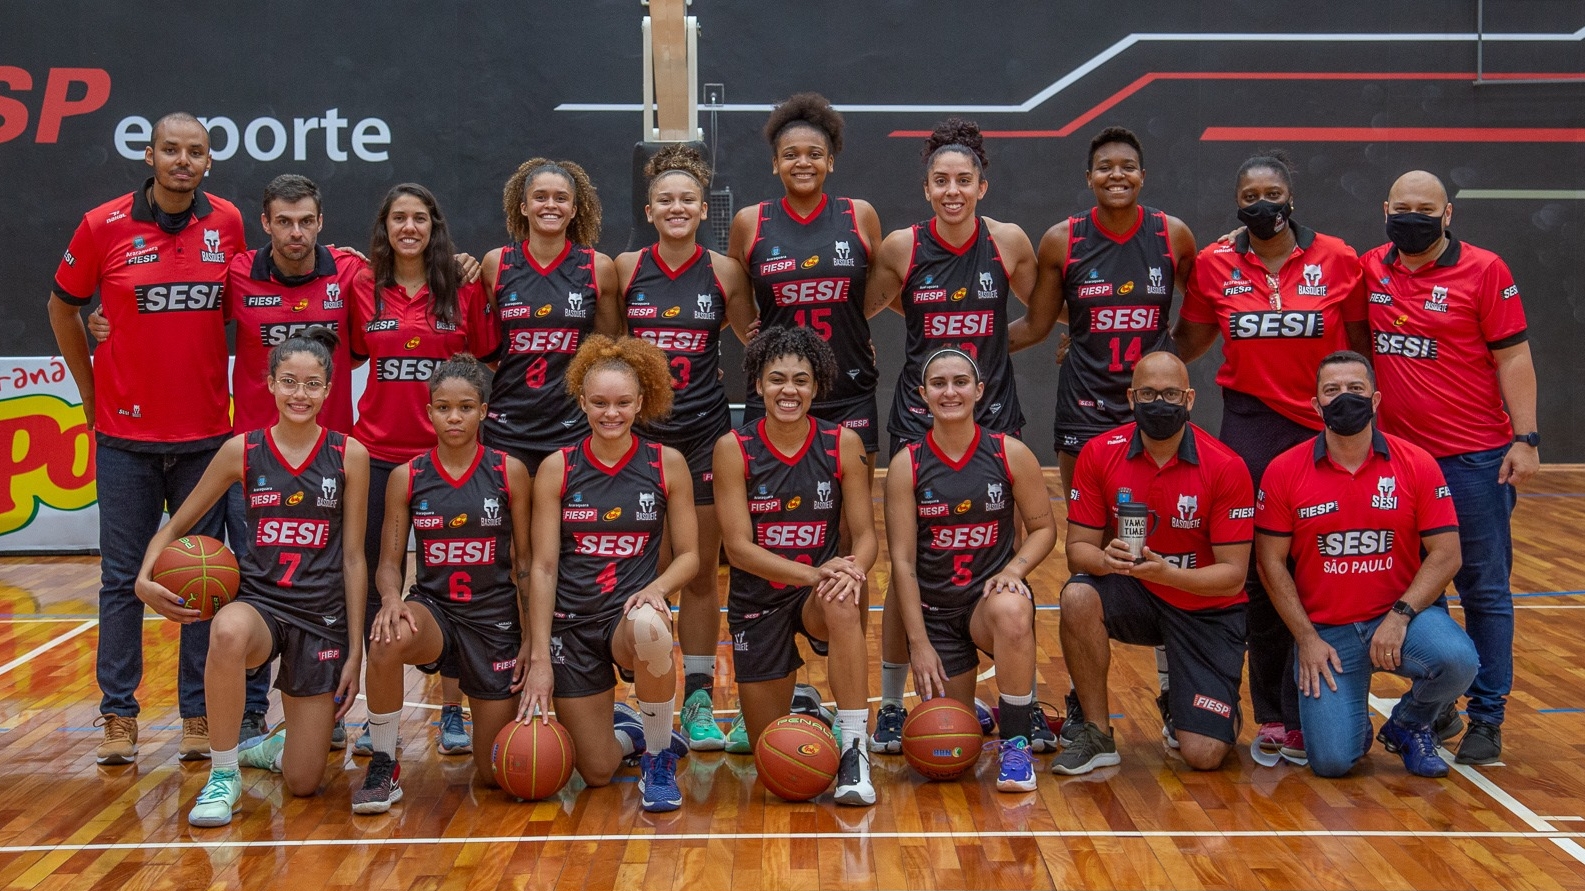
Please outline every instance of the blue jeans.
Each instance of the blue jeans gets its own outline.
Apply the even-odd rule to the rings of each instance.
[[[1371,663],[1369,649],[1373,635],[1388,613],[1364,623],[1314,626],[1322,639],[1336,650],[1343,668],[1334,674],[1337,690],[1332,692],[1322,680],[1319,699],[1301,694],[1299,707],[1309,765],[1317,776],[1336,777],[1345,774],[1368,751],[1373,737],[1368,701],[1372,673],[1377,670]],[[1409,727],[1427,727],[1443,709],[1466,689],[1477,671],[1478,659],[1474,645],[1443,606],[1433,605],[1414,617],[1407,628],[1399,668],[1392,673],[1413,680],[1410,690],[1399,701],[1390,719]]]
[[[140,710],[135,694],[143,676],[143,622],[146,606],[137,598],[134,585],[147,547],[168,509],[173,513],[196,486],[216,449],[178,455],[124,450],[100,442],[96,451],[100,546],[102,570],[99,604],[100,621],[96,673],[102,693],[100,712],[135,718]],[[205,716],[204,673],[210,634],[209,622],[195,622],[181,627],[178,685],[181,718]],[[223,532],[223,505],[216,504],[190,531],[218,538]]]
[[[228,545],[239,560],[251,549],[246,523],[247,508],[241,482],[231,484],[223,499],[225,538]],[[267,712],[269,705],[269,690],[271,674],[271,663],[266,663],[255,672],[250,672],[247,678],[245,712]]]
[[[1508,446],[1492,450],[1451,456],[1437,459],[1453,497],[1459,525],[1462,565],[1453,580],[1464,611],[1464,626],[1480,657],[1480,670],[1467,690],[1469,715],[1474,720],[1500,725],[1504,721],[1506,698],[1512,687],[1514,617],[1510,577],[1513,560],[1510,519],[1518,496],[1513,486],[1496,482]]]

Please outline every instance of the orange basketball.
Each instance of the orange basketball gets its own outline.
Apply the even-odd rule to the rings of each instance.
[[[934,781],[955,779],[974,765],[980,757],[983,743],[981,724],[973,709],[950,698],[939,696],[910,711],[902,729],[902,751],[908,763],[927,779]]]
[[[204,620],[211,619],[219,609],[236,597],[241,580],[236,557],[226,545],[214,538],[202,535],[189,535],[176,540],[164,548],[157,557],[152,570],[152,579],[165,587],[182,599],[184,607],[198,610]]]
[[[553,719],[546,721],[536,717],[528,724],[513,721],[503,727],[494,741],[491,752],[494,776],[499,786],[509,794],[525,800],[543,799],[555,794],[569,781],[574,769],[574,751],[572,739],[563,725]]]
[[[818,796],[830,786],[837,775],[840,759],[833,733],[821,721],[802,715],[788,715],[776,720],[761,734],[754,752],[754,758],[759,778],[768,790],[787,801],[804,801]]]

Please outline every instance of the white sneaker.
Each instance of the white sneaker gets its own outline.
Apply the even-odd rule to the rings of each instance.
[[[876,802],[876,793],[870,777],[869,751],[864,738],[854,738],[841,755],[834,798],[838,803],[859,806],[873,806]]]

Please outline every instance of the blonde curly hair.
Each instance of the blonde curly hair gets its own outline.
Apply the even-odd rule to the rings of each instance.
[[[673,400],[672,377],[665,353],[647,340],[630,336],[615,338],[595,333],[586,339],[573,358],[566,372],[566,389],[575,400],[582,400],[586,378],[595,371],[614,370],[631,374],[638,384],[642,402],[635,422],[642,424],[650,423],[670,415]]]

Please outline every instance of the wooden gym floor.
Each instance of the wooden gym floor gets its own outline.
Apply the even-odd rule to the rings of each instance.
[[[1504,732],[1507,763],[1478,769],[1459,766],[1444,781],[1414,778],[1378,746],[1345,780],[1323,781],[1292,765],[1259,768],[1244,748],[1219,772],[1195,773],[1163,751],[1156,710],[1154,664],[1148,649],[1117,647],[1111,687],[1122,764],[1084,777],[1060,779],[1044,771],[1051,756],[1039,756],[1039,789],[1019,796],[996,792],[991,757],[959,782],[926,784],[894,756],[876,756],[874,774],[881,802],[872,808],[783,803],[757,785],[751,757],[712,753],[691,755],[679,769],[685,805],[672,814],[643,814],[632,770],[604,790],[570,787],[554,800],[523,804],[473,782],[472,758],[434,753],[437,682],[410,670],[402,732],[404,800],[387,816],[354,818],[348,798],[364,767],[348,754],[331,752],[320,797],[291,799],[277,776],[247,769],[241,810],[229,828],[194,829],[184,819],[209,769],[176,761],[175,626],[152,616],[146,623],[141,752],[134,766],[105,768],[95,765],[97,562],[87,558],[0,559],[0,886],[7,888],[574,888],[712,889],[805,888],[1115,888],[1564,889],[1585,887],[1585,602],[1585,565],[1576,534],[1585,527],[1585,468],[1547,468],[1521,497],[1515,518],[1516,678]],[[1066,572],[1059,549],[1037,575],[1039,672],[1042,699],[1059,702],[1068,684],[1059,653],[1054,596]],[[1405,684],[1379,675],[1373,705],[1386,709]],[[824,664],[814,659],[805,674],[824,689]],[[718,683],[717,709],[732,707],[731,688]],[[878,662],[878,621],[871,622],[871,656]],[[729,647],[721,649],[722,672],[730,677]],[[875,573],[884,590],[885,554]]]

